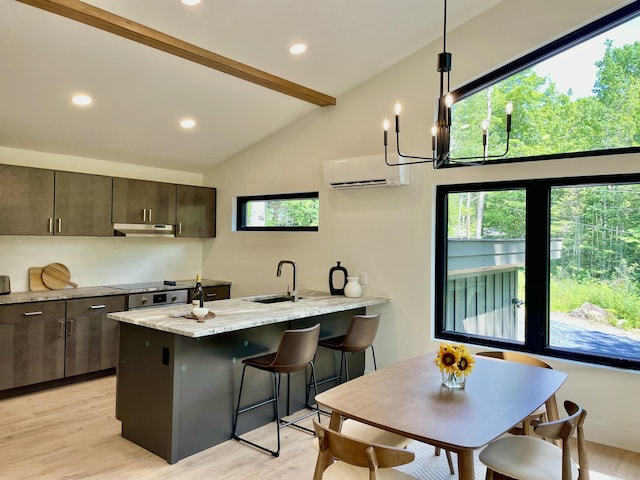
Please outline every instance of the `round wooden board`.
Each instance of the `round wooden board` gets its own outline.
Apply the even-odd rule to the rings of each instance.
[[[78,285],[70,281],[70,271],[66,266],[60,263],[52,263],[43,268],[42,275],[42,280],[45,286],[51,289],[61,289],[69,285],[76,287]]]

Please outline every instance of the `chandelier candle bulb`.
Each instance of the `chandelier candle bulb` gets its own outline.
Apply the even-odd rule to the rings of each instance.
[[[511,125],[513,108],[513,104],[510,100],[509,102],[507,102],[505,110],[507,115],[506,124],[506,131],[509,132],[511,131]]]
[[[436,140],[437,128],[434,124],[431,129],[432,141],[432,149],[435,156],[436,144]]]
[[[401,107],[400,103],[396,103],[395,106],[395,129],[396,133],[399,133],[399,115],[401,111]]]
[[[388,144],[388,134],[389,122],[386,118],[383,123],[383,127],[384,133],[383,131],[384,143],[385,148]]]

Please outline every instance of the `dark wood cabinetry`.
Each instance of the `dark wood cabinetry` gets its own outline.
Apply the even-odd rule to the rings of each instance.
[[[220,300],[229,299],[230,297],[230,285],[217,285],[213,286],[203,286],[203,290],[205,298],[204,299],[205,302]],[[192,302],[193,288],[189,292],[189,302]]]
[[[112,195],[112,178],[103,176],[66,172],[55,172],[55,215],[54,234],[70,236],[113,236],[113,231],[111,217]]]
[[[4,305],[0,305],[0,390],[6,390],[113,368],[117,366],[118,338],[118,323],[106,317],[108,313],[125,310],[125,295],[113,296]]]
[[[65,301],[60,301],[5,305],[0,305],[0,390],[13,388],[63,378],[64,374],[65,330]]]
[[[113,178],[113,201],[112,220],[116,223],[176,224],[176,185],[164,183],[122,178]]]
[[[115,296],[67,300],[65,364],[65,376],[72,376],[117,367],[118,322],[107,317],[108,313],[125,310],[125,296]]]
[[[114,235],[111,220],[111,177],[65,172],[18,166],[0,165],[0,190],[2,194],[0,205],[0,234],[32,235],[107,236]]]
[[[216,189],[203,187],[177,185],[176,236],[183,237],[215,237],[216,233]]]
[[[29,235],[51,235],[53,231],[54,172],[55,171],[8,165],[0,165],[0,189],[2,201],[0,203],[0,234]]]
[[[216,189],[131,179],[0,164],[0,190],[2,197],[0,204],[0,235],[110,236],[114,234],[113,223],[135,223],[176,225],[176,237],[213,238],[216,234]]]

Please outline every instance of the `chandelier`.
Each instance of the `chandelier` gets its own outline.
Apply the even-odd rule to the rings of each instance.
[[[465,160],[481,160],[483,164],[486,159],[503,157],[508,153],[511,128],[511,123],[513,108],[512,102],[507,102],[505,110],[506,114],[506,143],[504,153],[497,155],[488,155],[488,139],[489,117],[485,118],[481,123],[482,135],[483,155],[475,156],[454,158],[450,157],[451,122],[452,118],[451,110],[455,100],[450,93],[450,74],[452,63],[452,54],[446,51],[447,11],[447,0],[444,0],[443,43],[443,52],[438,54],[437,69],[440,75],[440,84],[435,123],[431,129],[431,143],[432,153],[430,157],[402,154],[400,147],[400,120],[401,104],[395,103],[395,126],[397,153],[400,159],[406,160],[395,163],[388,162],[387,154],[389,121],[385,119],[383,125],[385,160],[386,164],[390,166],[425,163],[432,163],[435,169],[447,162]],[[446,79],[446,92],[445,89],[445,77]]]

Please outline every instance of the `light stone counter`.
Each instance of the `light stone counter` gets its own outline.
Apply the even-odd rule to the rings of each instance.
[[[205,306],[215,313],[215,317],[199,323],[194,319],[185,318],[184,315],[190,313],[191,307],[183,305],[177,306],[152,308],[110,313],[107,317],[121,322],[195,338],[208,336],[288,321],[360,308],[389,303],[392,299],[379,297],[368,297],[350,298],[342,296],[333,296],[325,291],[300,291],[300,300],[296,302],[284,302],[268,304],[259,303],[251,300],[280,296],[278,295],[267,295],[256,297],[248,297],[207,302]]]
[[[157,287],[124,289],[107,286],[82,287],[78,288],[67,287],[62,289],[53,290],[13,292],[5,295],[0,295],[0,305],[7,304],[26,303],[44,301],[64,300],[117,295],[126,295],[134,293],[140,293],[156,291],[166,291],[186,289],[191,290],[195,287],[195,280],[177,280],[175,286],[169,286],[165,285]],[[231,285],[230,281],[224,281],[203,279],[202,282],[203,287],[226,285]]]

